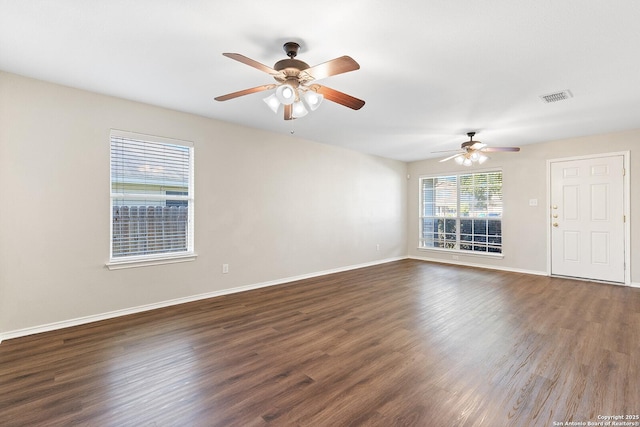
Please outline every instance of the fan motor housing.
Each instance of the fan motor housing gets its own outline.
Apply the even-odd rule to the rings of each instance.
[[[479,142],[480,141],[476,141],[470,140],[472,141],[467,141],[461,144],[461,148],[463,149],[472,148],[473,145]]]
[[[299,77],[301,71],[309,68],[308,64],[300,60],[294,59],[284,59],[279,61],[275,64],[273,68],[283,74],[280,75],[275,75],[274,79],[279,82],[287,82],[292,85],[292,82],[296,88],[300,82]]]
[[[280,71],[284,70],[288,68],[296,69],[300,71],[310,68],[308,64],[303,61],[295,59],[284,59],[275,63],[274,67],[273,67],[276,71]]]

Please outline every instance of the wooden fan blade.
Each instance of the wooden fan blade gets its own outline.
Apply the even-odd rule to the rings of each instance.
[[[294,119],[293,114],[293,104],[288,104],[290,105],[284,105],[284,120],[292,120]]]
[[[343,56],[303,70],[303,73],[306,73],[314,79],[320,79],[360,69],[359,64],[349,56]]]
[[[431,153],[440,153],[455,152],[461,153],[465,152],[460,150],[460,149],[457,149],[453,150],[446,150],[432,151]]]
[[[358,110],[364,106],[365,101],[359,99],[351,96],[342,92],[329,88],[325,86],[316,85],[312,85],[311,89],[324,96],[324,98],[328,100],[356,110]]]
[[[486,147],[482,149],[479,151],[490,152],[501,152],[499,151],[508,152],[516,152],[520,151],[520,147]]]
[[[466,154],[464,153],[460,153],[453,155],[440,160],[439,162],[444,162],[460,156]]]
[[[275,88],[277,86],[274,84],[270,84],[268,85],[264,85],[256,87],[235,92],[213,98],[217,101],[224,101],[246,95],[267,90]]]
[[[269,74],[274,75],[281,74],[276,70],[263,64],[238,53],[223,53],[223,55],[227,57],[235,60]]]

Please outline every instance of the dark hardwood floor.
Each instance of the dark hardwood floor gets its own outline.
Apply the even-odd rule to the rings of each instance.
[[[640,414],[640,289],[407,260],[221,297],[2,342],[0,346],[0,425],[5,426],[340,426],[553,426],[555,422],[599,422],[603,416]]]

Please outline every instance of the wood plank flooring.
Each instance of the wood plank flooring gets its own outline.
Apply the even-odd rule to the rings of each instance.
[[[599,416],[640,415],[640,289],[602,284],[405,260],[206,300],[3,342],[0,346],[0,425],[7,426],[504,426],[551,426],[566,422],[599,422]]]

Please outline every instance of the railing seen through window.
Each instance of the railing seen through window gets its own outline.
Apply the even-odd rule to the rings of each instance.
[[[502,171],[427,177],[420,178],[421,203],[419,247],[423,248],[492,253],[497,254],[502,253],[502,216],[503,212],[502,193]]]

